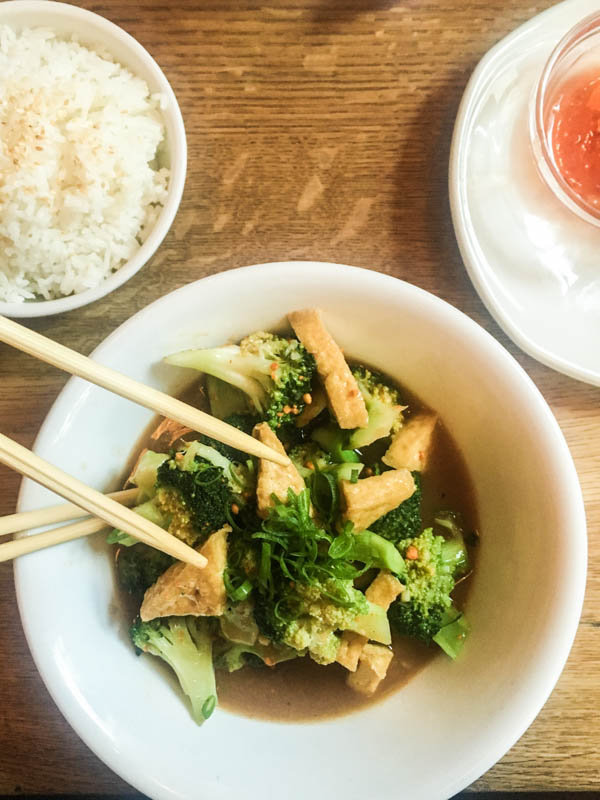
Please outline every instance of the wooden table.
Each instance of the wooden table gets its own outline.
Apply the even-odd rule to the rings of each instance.
[[[553,3],[516,0],[369,0],[241,0],[230,2],[88,0],[77,4],[103,14],[133,34],[161,64],[181,104],[188,134],[189,164],[185,194],[175,224],[155,257],[135,278],[107,298],[78,311],[31,323],[31,327],[86,354],[129,316],[163,294],[192,280],[233,267],[268,261],[310,259],[361,265],[408,280],[453,303],[497,337],[529,372],[556,414],[575,459],[587,504],[590,539],[590,567],[587,598],[576,641],[565,670],[550,700],[522,740],[472,788],[477,791],[600,790],[600,408],[600,391],[549,370],[521,353],[492,321],[467,278],[454,238],[447,197],[447,164],[454,116],[470,73],[487,49],[518,25]],[[24,640],[15,603],[11,565],[1,564],[0,573],[2,679],[0,683],[0,793],[125,795],[133,791],[92,755],[66,724],[41,683]],[[43,419],[66,379],[65,375],[0,344],[0,430],[30,447]],[[20,477],[0,466],[0,515],[14,511]]]

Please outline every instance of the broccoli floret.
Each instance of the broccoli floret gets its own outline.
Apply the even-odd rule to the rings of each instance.
[[[308,651],[311,658],[320,664],[328,664],[335,661],[340,638],[334,634],[338,630],[350,629],[358,618],[369,613],[369,606],[364,595],[353,587],[351,580],[329,580],[321,584],[317,583],[308,585],[297,583],[275,604],[265,596],[258,594],[254,604],[254,616],[261,634],[274,643],[287,646],[301,652]],[[347,606],[338,605],[337,597],[342,587],[347,594]]]
[[[216,670],[224,670],[230,673],[237,671],[248,665],[253,666],[264,666],[264,661],[257,656],[252,645],[236,643],[232,643],[219,652],[215,660],[214,665]]]
[[[326,625],[322,618],[308,614],[303,614],[287,619],[281,618],[281,607],[272,606],[266,598],[261,598],[255,605],[254,611],[256,622],[262,634],[275,644],[289,647],[301,654],[308,651],[312,659],[321,664],[332,663],[335,659],[340,639],[334,634],[339,625]],[[339,609],[330,604],[331,617],[335,619],[337,610],[341,613],[340,624],[347,617],[352,619],[356,618],[356,613],[350,613],[345,609]]]
[[[157,490],[154,502],[160,512],[170,519],[168,531],[192,547],[220,528],[229,520],[232,500],[231,488],[223,469],[198,458],[187,464],[185,469],[181,468],[176,457],[161,464],[157,472]]]
[[[215,448],[200,441],[193,441],[175,456],[177,466],[184,471],[196,473],[201,465],[211,465],[221,470],[228,483],[236,501],[244,500],[250,495],[255,493],[257,475],[254,461],[249,457],[240,462],[232,461]]]
[[[294,446],[288,451],[288,455],[300,474],[305,480],[314,474],[315,469],[323,470],[331,464],[331,459],[317,443],[313,441],[307,440]]]
[[[394,433],[401,425],[403,407],[400,403],[398,391],[385,382],[385,378],[379,374],[371,371],[363,366],[356,366],[351,371],[363,396],[368,414],[368,425],[364,428],[357,429],[350,435],[349,444],[352,449],[364,447],[382,438]]]
[[[211,447],[230,461],[238,463],[245,463],[248,459],[248,455],[243,452],[210,437],[205,435],[201,435],[198,441],[206,445]],[[256,416],[248,414],[232,414],[224,419],[225,422],[250,435],[254,426],[259,421]]]
[[[289,621],[282,613],[282,602],[275,603],[266,596],[256,591],[254,599],[254,607],[253,611],[255,621],[261,634],[273,643],[281,643],[285,636]]]
[[[174,558],[160,551],[140,543],[131,546],[122,546],[117,550],[116,561],[117,575],[121,586],[130,594],[140,598],[146,590],[174,563]]]
[[[435,535],[432,528],[428,528],[419,536],[401,542],[398,546],[405,560],[405,572],[401,579],[407,588],[389,608],[389,620],[400,633],[420,639],[429,644],[449,620],[449,613],[452,608],[451,593],[455,585],[455,579],[461,575],[466,565],[466,552],[462,543],[462,534],[447,540],[443,537]]]
[[[214,448],[195,440],[171,457],[149,451],[144,454],[132,479],[151,499],[132,509],[141,515],[170,532],[189,545],[194,546],[225,524],[230,518],[232,505],[239,493],[254,489],[255,481],[253,464],[234,464]],[[129,546],[136,541],[120,531],[113,531],[107,541]]]
[[[330,579],[320,583],[306,585],[298,583],[295,588],[296,601],[295,606],[296,614],[300,616],[308,615],[320,625],[330,628],[344,630],[354,621],[357,616],[368,613],[369,606],[363,593],[354,588],[352,580],[336,580]],[[347,600],[344,606],[339,605],[337,597],[341,587],[346,592]]]
[[[275,430],[292,422],[296,416],[305,406],[304,395],[310,391],[312,377],[316,367],[314,357],[295,339],[288,339],[269,333],[257,332],[242,340],[239,345],[228,345],[216,348],[183,351],[166,357],[167,363],[195,369],[218,378],[243,391],[249,397],[255,411]]]
[[[280,645],[262,645],[258,643],[251,645],[241,643],[227,642],[218,654],[215,660],[215,668],[235,672],[247,665],[256,667],[265,665],[271,667],[281,662],[293,659],[302,654],[291,648]]]
[[[129,631],[133,643],[138,650],[157,656],[167,662],[176,673],[183,691],[190,699],[193,719],[200,725],[211,716],[217,703],[217,698],[212,656],[212,640],[206,620],[189,617],[168,617],[145,622],[137,619]]]
[[[328,665],[335,661],[340,643],[340,639],[332,628],[323,625],[310,616],[291,621],[288,625],[283,643],[297,651],[307,650],[312,660],[321,665]]]
[[[415,490],[411,496],[397,507],[381,517],[369,526],[372,531],[394,543],[417,536],[422,528],[421,504],[422,498],[421,475],[417,472],[412,473],[415,484]]]
[[[250,435],[254,426],[258,421],[256,416],[249,414],[241,414],[232,414],[225,418],[225,422]],[[246,458],[245,453],[243,458]]]

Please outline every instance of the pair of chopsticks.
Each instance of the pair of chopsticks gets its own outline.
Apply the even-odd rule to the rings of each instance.
[[[94,518],[0,545],[0,561],[89,534],[110,526],[120,529],[141,541],[181,560],[201,568],[206,565],[206,558],[158,526],[142,517],[123,504],[123,493],[118,497],[104,495],[46,461],[4,435],[0,434],[0,462],[41,484],[70,501],[71,507],[61,506],[0,519],[0,535],[76,518],[89,514]],[[161,392],[138,382],[44,337],[0,315],[0,340],[48,363],[115,393],[244,452],[285,465],[288,458],[230,425]],[[125,502],[133,503],[136,497],[130,492]]]

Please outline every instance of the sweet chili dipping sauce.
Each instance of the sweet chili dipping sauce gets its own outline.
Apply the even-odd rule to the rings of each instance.
[[[558,89],[549,106],[547,129],[550,133],[550,142],[556,167],[574,192],[586,203],[600,210],[600,68],[592,72],[581,72],[565,81]]]

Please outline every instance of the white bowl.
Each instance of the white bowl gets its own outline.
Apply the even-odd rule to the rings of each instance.
[[[0,314],[11,317],[27,318],[52,315],[84,306],[108,294],[123,284],[144,266],[157,249],[168,231],[178,210],[185,182],[187,159],[187,146],[182,116],[174,93],[163,72],[148,52],[130,35],[113,23],[94,13],[69,4],[44,0],[9,0],[0,3],[0,24],[8,24],[17,28],[28,27],[47,27],[63,35],[76,34],[81,42],[92,49],[103,48],[112,54],[116,60],[136,75],[144,79],[153,93],[160,92],[166,100],[162,111],[166,130],[166,145],[164,149],[164,166],[171,168],[166,202],[152,230],[135,255],[95,288],[57,299],[28,301],[21,303],[0,302]]]
[[[128,320],[95,351],[94,359],[167,392],[178,392],[188,375],[160,364],[163,355],[186,347],[217,345],[256,329],[277,327],[288,310],[320,305],[332,333],[348,354],[389,372],[439,412],[461,448],[473,478],[480,517],[481,543],[467,608],[473,631],[457,663],[440,654],[404,688],[381,702],[345,717],[304,724],[271,723],[237,716],[218,709],[205,727],[196,727],[179,692],[151,658],[136,658],[128,641],[114,583],[109,549],[102,539],[78,541],[22,558],[14,565],[18,602],[28,642],[40,673],[63,714],[89,747],[123,778],[152,798],[263,798],[284,795],[288,800],[400,796],[414,800],[448,799],[484,772],[513,745],[539,712],[561,672],[573,640],[581,610],[586,574],[586,536],[584,511],[578,479],[561,431],[540,393],[515,360],[488,333],[452,306],[407,283],[370,271],[327,264],[295,262],[257,266],[214,275],[169,294]],[[38,437],[35,451],[103,491],[113,488],[152,413],[74,378],[55,402]],[[50,493],[25,480],[19,504],[21,511],[57,501]]]

